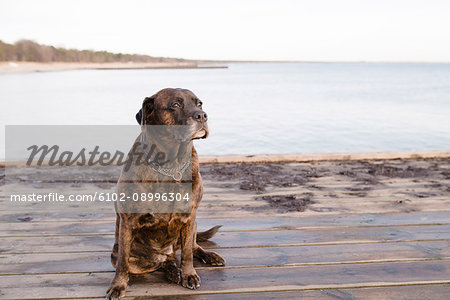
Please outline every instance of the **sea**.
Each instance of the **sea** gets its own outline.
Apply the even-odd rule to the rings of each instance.
[[[142,105],[143,99],[166,87],[179,87],[191,90],[204,102],[203,108],[209,116],[210,134],[209,139],[195,141],[197,151],[202,155],[247,154],[272,154],[416,150],[450,150],[450,64],[402,63],[236,63],[220,69],[149,69],[127,70],[79,70],[0,75],[1,126],[0,141],[4,146],[5,136],[4,125],[43,125],[128,125],[136,124],[135,115]],[[0,147],[0,159],[4,157],[4,147]]]

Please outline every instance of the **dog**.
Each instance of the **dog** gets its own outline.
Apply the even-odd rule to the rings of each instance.
[[[130,274],[143,274],[160,269],[164,271],[168,281],[190,289],[196,289],[200,287],[200,278],[197,274],[193,264],[194,257],[205,263],[217,266],[225,266],[225,259],[217,253],[205,250],[196,243],[209,239],[216,233],[220,226],[216,226],[204,232],[196,232],[196,212],[203,194],[202,178],[199,172],[198,156],[192,144],[192,139],[206,139],[209,134],[207,115],[202,108],[202,103],[195,94],[186,89],[176,89],[168,88],[162,90],[150,97],[145,98],[141,109],[136,115],[136,119],[142,128],[151,125],[183,125],[188,129],[186,134],[188,138],[176,144],[179,149],[169,149],[173,156],[173,162],[181,164],[160,172],[151,163],[133,164],[128,171],[122,170],[117,186],[117,193],[124,195],[138,194],[154,189],[156,184],[172,179],[180,183],[187,177],[192,183],[191,201],[188,212],[137,212],[127,209],[122,205],[115,203],[116,213],[115,241],[111,255],[111,263],[116,270],[115,275],[106,294],[106,299],[119,299],[124,296],[128,283]],[[132,149],[128,155],[137,159],[134,150],[139,149],[145,153],[145,139],[150,138],[143,128]],[[180,169],[182,161],[186,155],[190,156],[190,168]],[[177,261],[176,252],[181,249],[181,264]],[[168,140],[175,138],[170,136],[163,137]],[[173,174],[166,170],[176,170]],[[137,183],[128,183],[132,182],[138,178]]]

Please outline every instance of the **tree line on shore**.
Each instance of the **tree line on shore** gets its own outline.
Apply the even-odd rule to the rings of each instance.
[[[30,40],[20,40],[13,44],[6,43],[0,40],[0,61],[13,61],[36,62],[86,62],[95,63],[118,62],[181,62],[186,60],[176,58],[154,57],[146,55],[132,54],[113,53],[106,51],[78,50],[74,49],[58,48],[53,46],[43,45]]]

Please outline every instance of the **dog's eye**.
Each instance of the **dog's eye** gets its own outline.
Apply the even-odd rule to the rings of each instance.
[[[172,103],[172,108],[180,108],[181,106],[181,104],[177,102],[173,104]]]
[[[203,103],[200,101],[197,103],[197,106],[201,107]]]

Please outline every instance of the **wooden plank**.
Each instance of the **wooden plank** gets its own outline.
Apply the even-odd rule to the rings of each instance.
[[[72,221],[74,220],[86,222],[101,219],[115,221],[115,215],[114,211],[106,212],[79,212],[81,213],[67,211],[63,212],[32,212],[34,211],[26,212],[13,212],[9,210],[4,211],[0,211],[0,223],[11,222],[26,222],[33,221],[37,222],[56,221]]]
[[[313,194],[315,200],[320,201],[355,200],[374,201],[387,200],[391,198],[405,198],[413,200],[418,198],[424,200],[446,198],[448,195],[443,189],[450,184],[450,180],[427,181],[411,182],[411,180],[404,182],[391,181],[384,183],[365,185],[358,184],[358,182],[350,181],[341,181],[336,184],[336,178],[332,177],[330,178],[319,178],[313,180],[307,184],[289,187],[275,187],[267,186],[266,191],[260,195],[267,195],[300,194],[308,192]],[[203,203],[207,203],[219,201],[223,203],[246,201],[253,201],[254,197],[259,196],[252,191],[239,190],[240,183],[236,182],[232,184],[223,185],[216,188],[212,182],[209,186],[205,184],[205,193],[203,197]],[[92,194],[99,192],[99,188],[93,185],[90,185],[76,190],[77,194]],[[27,186],[20,188],[20,192],[24,194],[38,193],[43,191],[40,189],[31,189]],[[8,208],[14,208],[9,199],[2,196],[0,198],[0,205],[4,205]],[[33,206],[34,203],[20,203],[20,206]],[[109,190],[100,190],[100,192],[107,193],[113,193],[114,189]],[[441,186],[436,188],[429,187],[437,184]],[[364,197],[357,197],[363,191]],[[331,193],[335,196],[331,199],[328,197]]]
[[[298,291],[274,292],[242,293],[189,295],[185,295],[177,297],[172,295],[168,296],[158,296],[145,298],[150,300],[181,299],[209,300],[222,299],[220,300],[237,299],[258,299],[262,300],[271,299],[281,299],[288,300],[292,299],[313,300],[330,300],[343,299],[354,300],[358,299],[373,300],[387,299],[406,300],[418,299],[441,300],[447,300],[450,293],[450,284],[434,284],[432,285],[391,286],[371,288],[357,288],[335,289],[304,290]]]
[[[289,265],[331,264],[386,261],[440,259],[450,259],[450,241],[429,241],[425,242],[404,242],[394,243],[360,244],[351,245],[351,252],[348,245],[331,245],[309,246],[277,247],[249,248],[244,251],[240,249],[220,249],[216,251],[226,258],[228,268],[245,267]],[[58,273],[73,272],[98,272],[113,271],[110,261],[110,251],[102,252],[67,253],[49,254],[44,253],[24,254],[0,254],[0,274]],[[208,267],[202,263],[196,262],[197,267]]]
[[[239,218],[212,218],[206,219],[198,218],[197,221],[199,231],[205,230],[217,225],[222,225],[221,231],[244,231],[280,229],[334,228],[378,226],[398,226],[421,225],[435,225],[450,224],[450,212],[442,212],[424,213],[376,214],[352,214],[312,218],[310,217],[283,217]],[[83,234],[110,234],[114,233],[115,227],[115,220],[111,219],[104,220],[104,218],[86,221],[84,220],[43,222],[32,220],[28,222],[6,222],[0,223],[0,236],[62,235]]]
[[[323,293],[332,296],[336,298],[341,297],[345,297],[345,295],[349,295],[354,298],[349,299],[364,299],[371,300],[388,299],[405,300],[418,299],[441,300],[445,300],[449,298],[450,292],[450,284],[444,284],[442,285],[416,285],[408,286],[388,287],[366,288],[328,290]]]
[[[235,293],[265,291],[269,292],[298,290],[388,286],[439,283],[450,283],[450,261],[423,261],[419,262],[407,262],[337,265],[290,267],[276,267],[266,268],[262,273],[260,268],[222,269],[218,268],[197,270],[202,279],[202,287],[197,291],[189,290],[173,284],[167,284],[163,275],[159,272],[132,278],[127,292],[128,296],[186,295],[199,294]],[[1,276],[0,284],[1,298],[41,298],[51,296],[52,298],[71,297],[99,297],[103,296],[114,274],[110,273],[89,273],[67,274],[19,275],[9,275]]]
[[[332,205],[320,203],[309,205],[304,212],[295,211],[287,212],[283,209],[279,209],[270,206],[263,202],[259,205],[253,202],[247,207],[236,204],[237,205],[201,207],[197,213],[198,218],[237,217],[255,217],[278,216],[317,216],[347,214],[360,214],[370,212],[375,214],[388,213],[415,212],[419,211],[426,212],[438,212],[443,210],[450,211],[450,206],[445,203],[450,203],[450,199],[443,204],[442,200],[431,201],[427,202],[423,201],[406,202],[399,204],[395,201],[378,203],[344,203],[336,202]],[[19,213],[19,212],[3,211],[7,216],[5,219],[0,212],[0,221],[7,221],[10,217],[14,218],[26,216],[35,216],[39,218],[48,214],[57,215],[62,215],[58,212],[51,213],[47,212],[35,213],[31,211]],[[90,219],[97,213],[84,210],[79,213],[76,212],[64,214],[67,216],[71,215],[78,215],[85,216],[86,219]],[[110,219],[114,218],[114,213],[107,210],[102,210],[99,215],[109,216]]]
[[[371,199],[357,198],[352,199],[349,195],[347,198],[333,199],[335,198],[323,199],[316,199],[312,197],[312,202],[304,207],[304,211],[300,212],[294,208],[290,211],[282,206],[272,206],[267,202],[263,200],[237,201],[215,201],[203,203],[198,211],[197,215],[202,218],[226,216],[232,217],[241,216],[271,216],[275,215],[282,216],[284,215],[291,216],[295,215],[310,216],[345,214],[360,214],[370,212],[379,214],[384,213],[419,212],[429,212],[450,211],[450,198],[442,197],[416,198],[408,198],[401,196],[397,197],[375,198]],[[103,208],[66,209],[65,213],[60,210],[38,210],[29,208],[30,209],[14,210],[9,209],[0,211],[0,222],[14,221],[25,215],[41,219],[51,215],[54,219],[58,216],[79,216],[86,219],[87,216],[101,215],[111,218],[114,216],[114,209],[105,207]]]
[[[286,228],[327,227],[356,226],[412,225],[417,224],[446,224],[450,222],[450,211],[441,210],[434,212],[416,212],[400,213],[402,212],[383,214],[370,213],[356,214],[343,214],[308,216],[298,212],[294,215],[279,214],[274,216],[255,216],[237,217],[233,214],[224,216],[210,217],[197,217],[198,226],[206,228],[222,223],[224,230],[257,230],[275,228]],[[108,214],[97,213],[77,214],[66,212],[59,213],[41,213],[43,214],[31,213],[5,214],[0,217],[0,225],[3,230],[13,230],[16,228],[20,231],[23,225],[24,230],[32,230],[33,226],[37,226],[37,224],[43,224],[42,226],[55,226],[50,224],[44,225],[51,222],[61,223],[63,227],[70,223],[80,222],[88,226],[95,226],[95,223],[100,222],[110,223],[114,224],[116,215],[112,212]],[[37,230],[44,230],[40,225]],[[82,232],[90,232],[86,230]]]
[[[306,211],[310,210],[314,207],[319,205],[328,207],[332,210],[337,210],[342,207],[346,207],[349,213],[357,213],[356,210],[364,212],[383,209],[383,212],[400,211],[406,206],[413,208],[417,211],[424,211],[432,209],[439,205],[441,210],[450,210],[450,198],[445,196],[433,196],[421,198],[415,197],[406,197],[402,195],[379,196],[370,194],[364,197],[348,195],[340,196],[335,198],[327,196],[320,198],[316,196],[311,197],[311,204],[305,207]],[[259,198],[254,200],[252,195],[251,199],[218,199],[207,201],[202,201],[199,212],[206,213],[213,211],[224,211],[228,210],[238,211],[250,207],[265,208],[266,212],[277,212],[277,207],[270,207],[269,203]],[[5,213],[48,213],[49,211],[57,213],[64,210],[71,211],[75,214],[79,213],[82,214],[88,212],[106,213],[115,211],[110,207],[88,207],[76,209],[65,208],[57,209],[50,208],[37,210],[30,202],[19,209],[14,209],[8,208],[1,211]],[[297,199],[303,197],[301,193],[295,193],[289,192],[281,193],[277,192],[258,195],[258,197],[285,196],[297,195]]]
[[[224,248],[298,245],[327,244],[370,243],[404,241],[433,240],[443,240],[450,239],[450,225],[431,225],[425,226],[385,227],[343,228],[338,230],[332,229],[313,229],[269,231],[218,232],[212,240],[204,243],[206,248]],[[55,236],[36,237],[8,237],[0,238],[0,252],[7,253],[52,252],[106,251],[111,249],[113,242],[113,234],[108,235]]]
[[[259,194],[255,194],[251,192],[242,193],[242,191],[234,190],[230,188],[226,189],[227,193],[220,193],[216,192],[211,194],[206,193],[202,201],[201,208],[206,208],[212,205],[225,206],[238,205],[257,204],[262,202],[254,199],[257,197],[278,195],[302,195],[306,193],[310,194],[314,202],[325,203],[330,205],[337,204],[350,203],[355,204],[360,203],[397,202],[395,201],[412,202],[419,201],[429,203],[440,201],[442,206],[450,208],[448,201],[449,197],[441,191],[435,192],[428,187],[410,189],[403,187],[397,189],[389,187],[381,190],[376,188],[364,190],[365,186],[360,186],[348,185],[340,189],[332,188],[321,185],[313,185],[310,187],[300,187],[268,189],[266,193]],[[25,210],[32,211],[36,208],[34,203],[26,203],[14,204],[4,199],[0,201],[0,207],[4,212],[25,211]],[[104,205],[98,206],[88,206],[90,211],[100,212],[113,211],[113,206]],[[48,207],[44,209],[53,209],[53,207]]]
[[[432,205],[428,205],[425,203],[421,203],[421,205],[398,205],[395,203],[383,205],[360,205],[354,208],[354,206],[350,205],[338,207],[328,205],[315,208],[313,206],[309,206],[304,212],[292,211],[294,212],[286,212],[282,210],[272,209],[266,206],[256,210],[250,209],[251,210],[242,209],[236,206],[228,208],[213,210],[206,210],[201,208],[197,214],[197,216],[201,218],[236,217],[255,217],[278,216],[296,216],[300,215],[305,216],[331,216],[345,214],[363,214],[369,211],[374,214],[393,213],[405,213],[421,211],[424,212],[432,212],[449,211],[450,209],[446,207],[442,207],[440,202],[437,202]]]

